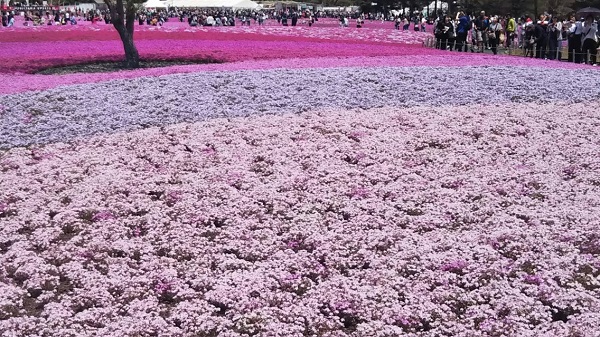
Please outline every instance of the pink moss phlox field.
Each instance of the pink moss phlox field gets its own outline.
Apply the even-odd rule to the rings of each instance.
[[[600,106],[596,104],[503,104],[488,106],[354,110],[322,110],[303,114],[215,120],[196,124],[183,124],[93,138],[77,143],[11,149],[1,154],[0,226],[0,285],[0,330],[40,337],[45,330],[61,336],[76,330],[103,336],[144,336],[156,333],[167,336],[216,335],[321,336],[482,336],[499,335],[540,336],[595,335],[599,333],[600,214],[600,145],[597,138]]]
[[[430,33],[394,32],[391,23],[366,22],[366,29],[337,28],[335,20],[322,20],[314,27],[279,27],[270,22],[266,27],[194,28],[171,21],[162,28],[142,26],[135,33],[143,58],[188,59],[211,56],[228,62],[220,64],[186,65],[103,74],[42,75],[24,74],[45,67],[121,57],[116,31],[102,24],[55,27],[19,27],[0,30],[0,67],[0,291],[0,335],[13,337],[80,336],[136,337],[249,336],[273,337],[600,336],[600,88],[600,73],[593,67],[513,57],[450,53],[418,47]]]
[[[136,43],[142,58],[155,60],[174,59],[198,59],[207,58],[230,62],[247,60],[336,56],[340,57],[365,56],[413,55],[429,34],[409,31],[402,32],[391,29],[359,29],[291,27],[256,26],[246,27],[203,27],[191,28],[177,22],[163,27],[139,26],[136,35]],[[106,25],[63,27],[27,27],[0,31],[0,41],[3,47],[3,52],[0,56],[0,72],[5,73],[24,72],[28,73],[49,67],[97,61],[118,60],[123,57],[123,47],[114,29]]]
[[[432,26],[427,27],[428,33],[411,31],[400,31],[393,29],[395,23],[387,22],[367,22],[361,30],[353,27],[343,28],[338,27],[339,21],[332,19],[324,19],[312,27],[302,24],[304,20],[300,20],[300,25],[295,27],[286,27],[279,25],[273,20],[268,20],[265,26],[258,25],[229,27],[191,27],[186,23],[170,21],[161,27],[142,25],[136,25],[136,33],[142,33],[142,37],[149,33],[175,33],[169,35],[175,35],[183,32],[196,34],[201,33],[217,34],[221,33],[230,34],[254,34],[268,36],[294,37],[333,40],[347,40],[392,43],[415,44],[421,45],[423,41],[432,36]],[[17,26],[13,28],[0,30],[0,42],[3,38],[1,34],[18,33],[36,33],[41,35],[56,34],[67,34],[73,36],[78,34],[96,36],[114,30],[111,25],[99,24],[94,26],[85,22],[79,25],[31,27]]]

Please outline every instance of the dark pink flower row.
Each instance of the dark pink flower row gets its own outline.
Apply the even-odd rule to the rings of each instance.
[[[250,60],[326,57],[387,56],[435,54],[440,53],[430,50],[424,50],[420,48],[389,44],[383,44],[376,47],[370,44],[356,43],[293,41],[247,41],[243,40],[233,41],[203,40],[141,40],[136,43],[142,58],[167,60],[172,59],[198,60],[207,58],[220,60],[224,62],[234,62]],[[50,67],[104,60],[119,60],[123,58],[123,48],[120,41],[81,41],[41,42],[34,43],[26,42],[11,42],[3,43],[3,52],[0,56],[0,72],[18,72],[29,73]]]

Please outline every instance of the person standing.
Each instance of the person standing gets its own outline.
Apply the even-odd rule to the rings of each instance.
[[[445,44],[446,36],[445,38],[446,33],[445,28],[445,22],[444,17],[439,17],[436,21],[434,35],[436,39],[436,49],[445,49]]]
[[[513,45],[517,30],[516,22],[514,18],[510,15],[507,15],[506,34],[505,32],[506,38],[506,47],[510,49]]]
[[[524,41],[523,45],[525,53],[525,57],[529,57],[533,58],[535,53],[535,49],[534,51],[536,41],[535,30],[535,28],[532,22],[529,22],[525,24],[524,31]]]
[[[491,49],[494,55],[497,55],[500,35],[502,31],[502,25],[498,22],[498,18],[493,16],[490,20],[490,24],[487,31],[488,35],[488,39],[490,46]]]
[[[581,50],[584,58],[584,62],[582,63],[587,63],[591,65],[596,65],[598,42],[598,27],[596,22],[594,22],[594,18],[591,14],[586,17],[585,21],[582,26],[582,32],[581,36],[582,46]]]
[[[489,43],[488,34],[485,33],[488,31],[488,30],[490,22],[490,17],[484,15],[484,33],[482,33],[484,47],[488,50],[491,48]]]
[[[581,63],[582,57],[581,58],[582,34],[583,30],[582,23],[578,21],[576,21],[575,16],[571,16],[569,25],[568,44],[569,62]]]
[[[257,13],[259,14],[256,14],[255,20],[257,21],[259,26],[262,26],[263,24],[263,17],[262,13]]]
[[[467,40],[468,32],[471,27],[471,22],[468,16],[463,12],[459,12],[458,16],[458,23],[456,33],[456,47],[457,51],[462,52],[467,52]]]
[[[454,32],[454,27],[449,16],[445,15],[438,21],[437,27],[439,31],[439,46],[441,50],[447,50],[450,46],[451,38]]]
[[[483,53],[484,49],[484,34],[487,29],[486,24],[485,12],[483,10],[475,21],[474,28],[475,37],[474,40],[476,41],[477,45],[477,52],[479,53]]]
[[[535,57],[539,59],[546,58],[546,49],[548,41],[547,28],[543,24],[539,23],[534,24],[535,47]]]
[[[559,48],[559,42],[562,37],[562,24],[557,17],[553,17],[551,21],[548,25],[547,31],[548,33],[548,59],[552,60],[556,60],[558,58]]]

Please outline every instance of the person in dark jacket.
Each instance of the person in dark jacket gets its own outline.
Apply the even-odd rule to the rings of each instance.
[[[548,58],[551,60],[556,60],[560,52],[559,47],[559,40],[562,35],[562,24],[557,17],[553,17],[549,23],[547,28],[548,36]]]
[[[581,40],[583,29],[582,22],[576,21],[575,16],[571,16],[570,20],[568,24],[568,61],[570,62],[581,63],[582,59],[581,48]]]
[[[439,38],[439,49],[443,50],[447,50],[450,45],[451,41],[451,36],[452,38],[454,32],[454,28],[449,16],[445,15],[440,18],[436,27],[437,35]]]
[[[534,24],[534,30],[533,34],[535,38],[536,50],[535,57],[540,59],[546,57],[546,50],[548,39],[547,33],[547,29],[541,24]]]
[[[444,41],[447,39],[445,29],[445,19],[444,17],[440,17],[437,22],[435,29],[436,47],[438,49],[443,49],[445,50],[446,45]]]
[[[535,29],[533,23],[529,23],[525,25],[525,36],[524,45],[525,53],[525,57],[529,57],[533,58],[535,53],[534,49],[535,45]]]

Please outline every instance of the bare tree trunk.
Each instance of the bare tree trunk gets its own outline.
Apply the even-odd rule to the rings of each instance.
[[[139,68],[139,54],[133,40],[135,17],[135,7],[132,0],[126,2],[126,8],[124,7],[123,0],[105,0],[105,2],[109,7],[111,15],[111,22],[119,34],[123,44],[125,53],[125,67],[130,68]]]
[[[122,41],[124,47],[125,55],[125,66],[128,68],[135,68],[139,67],[139,54],[133,40],[133,35],[128,32],[126,28],[122,25],[119,27],[116,23],[114,25],[118,32]]]

